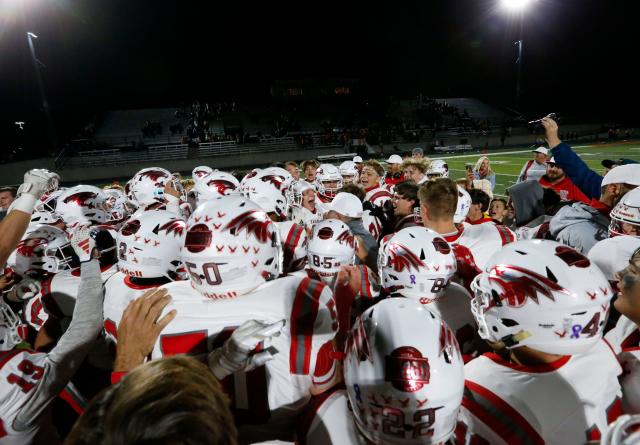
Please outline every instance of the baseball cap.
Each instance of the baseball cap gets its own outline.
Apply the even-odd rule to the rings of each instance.
[[[542,146],[540,146],[533,150],[533,152],[540,153],[545,154],[543,155],[548,155],[548,149]]]
[[[347,217],[356,218],[361,218],[363,213],[363,208],[362,203],[358,197],[350,193],[340,192],[333,199],[329,207],[329,211],[333,211]]]
[[[357,163],[363,163],[363,160],[361,156],[355,156],[352,161],[352,162]]]
[[[420,147],[416,147],[412,149],[412,154],[423,154],[423,149]]]
[[[640,186],[640,164],[625,164],[612,169],[605,175],[600,186],[605,186],[611,184],[627,184],[636,186]]]
[[[393,154],[389,156],[389,158],[385,161],[389,164],[402,164],[403,162],[402,158],[398,155],[397,154]]]
[[[601,165],[606,168],[611,169],[614,167],[624,165],[637,163],[636,161],[629,159],[620,158],[620,159],[613,161],[615,160],[606,159],[601,161]]]
[[[548,164],[555,164],[556,162],[555,163],[555,159],[556,158],[552,157],[545,162]]]
[[[640,239],[629,236],[618,236],[602,240],[595,244],[588,253],[588,258],[600,268],[609,281],[614,281],[616,273],[626,267],[630,258],[636,249],[640,248]],[[611,254],[615,251],[615,255]]]

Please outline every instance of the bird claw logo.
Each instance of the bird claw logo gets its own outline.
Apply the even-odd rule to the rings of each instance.
[[[151,170],[140,173],[140,179],[144,178],[148,178],[157,185],[162,177],[165,181],[166,182],[169,179],[168,174],[159,170]]]
[[[218,194],[223,195],[227,195],[229,191],[235,190],[235,186],[229,181],[218,179],[214,179],[207,182],[207,187],[212,188],[216,190]]]
[[[272,237],[270,228],[272,227],[272,223],[266,213],[258,210],[250,210],[241,214],[230,221],[223,230],[227,230],[233,235],[238,235],[241,231],[246,230],[248,236],[252,234],[262,243],[270,242]]]
[[[266,175],[259,178],[264,182],[268,182],[275,186],[279,191],[283,191],[284,190],[285,178],[281,176],[275,175]]]
[[[41,252],[44,247],[48,242],[46,238],[32,238],[21,241],[17,246],[16,251],[25,257],[42,256],[35,253],[37,252]]]
[[[186,228],[186,224],[184,221],[175,219],[177,220],[172,220],[162,225],[159,229],[159,231],[166,231],[167,235],[171,234],[178,237],[182,236]]]
[[[354,237],[349,230],[344,230],[335,240],[341,244],[344,243],[349,246],[353,248],[354,246]]]
[[[503,290],[500,294],[500,299],[507,302],[509,306],[516,308],[524,306],[529,298],[539,305],[538,295],[542,295],[552,301],[556,301],[552,291],[563,292],[561,293],[570,294],[563,287],[547,278],[535,273],[516,266],[502,265],[497,265],[490,270],[489,277],[489,281],[498,285]]]
[[[396,272],[401,272],[405,270],[405,267],[409,272],[412,268],[418,271],[420,267],[425,267],[425,265],[416,255],[403,245],[397,243],[393,243],[388,246],[390,264]]]
[[[93,200],[97,197],[96,193],[90,192],[80,192],[71,195],[64,199],[63,203],[69,204],[74,203],[81,207],[85,207],[89,209],[94,209],[95,207]]]

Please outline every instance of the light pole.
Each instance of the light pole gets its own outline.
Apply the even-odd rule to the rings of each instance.
[[[513,44],[518,46],[518,56],[516,61],[517,67],[516,92],[515,99],[515,107],[517,111],[520,107],[521,91],[521,80],[523,56],[523,25],[524,11],[534,0],[502,0],[502,7],[509,13],[518,15],[519,27],[519,35],[518,40]]]
[[[57,149],[57,140],[48,102],[46,98],[40,67],[47,68],[41,61],[37,59],[33,39],[38,39],[38,36],[31,32],[27,32],[26,34],[30,52],[36,76],[37,83],[41,100],[42,107],[45,117],[49,139],[50,142],[53,146],[54,150]]]

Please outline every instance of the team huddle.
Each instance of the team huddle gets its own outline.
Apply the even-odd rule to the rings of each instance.
[[[445,161],[407,160],[399,174],[385,172],[381,164],[356,158],[341,165],[318,164],[308,182],[282,167],[256,168],[242,177],[201,165],[192,171],[193,187],[187,191],[178,177],[160,167],[144,168],[122,187],[58,186],[58,175],[44,170],[30,170],[8,215],[0,225],[3,231],[15,212],[29,215],[30,221],[17,246],[11,246],[0,288],[0,443],[32,443],[64,436],[51,409],[54,403],[70,405],[80,415],[89,399],[126,376],[115,363],[123,320],[132,304],[160,290],[169,295],[157,318],[166,320],[146,360],[162,360],[182,353],[202,360],[226,392],[240,444],[280,440],[302,444],[421,443],[489,444],[596,443],[631,434],[628,414],[640,414],[638,283],[640,275],[640,239],[616,231],[592,251],[609,253],[589,258],[568,245],[545,239],[518,239],[513,230],[494,220],[475,225],[464,222],[472,202],[468,192],[449,178]],[[392,223],[384,219],[389,210],[395,214]],[[622,200],[615,214],[625,214]]]

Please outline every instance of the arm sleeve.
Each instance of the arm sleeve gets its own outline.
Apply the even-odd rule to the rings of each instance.
[[[573,151],[569,145],[562,143],[552,149],[552,155],[557,165],[561,167],[574,184],[590,199],[597,199],[600,197],[602,177],[594,171],[590,169],[586,163]]]
[[[519,183],[523,181],[524,180],[524,176],[527,169],[527,167],[529,164],[528,160],[523,166],[517,179],[516,183]]]
[[[48,405],[53,398],[57,396],[77,370],[94,343],[102,327],[103,317],[103,287],[98,260],[82,263],[78,296],[70,326],[56,346],[47,356],[44,367],[45,371],[33,396],[22,409],[14,421],[14,427],[19,430],[28,428]]]
[[[492,192],[495,188],[496,182],[496,176],[494,172],[489,178],[490,184],[491,182],[491,186]]]

